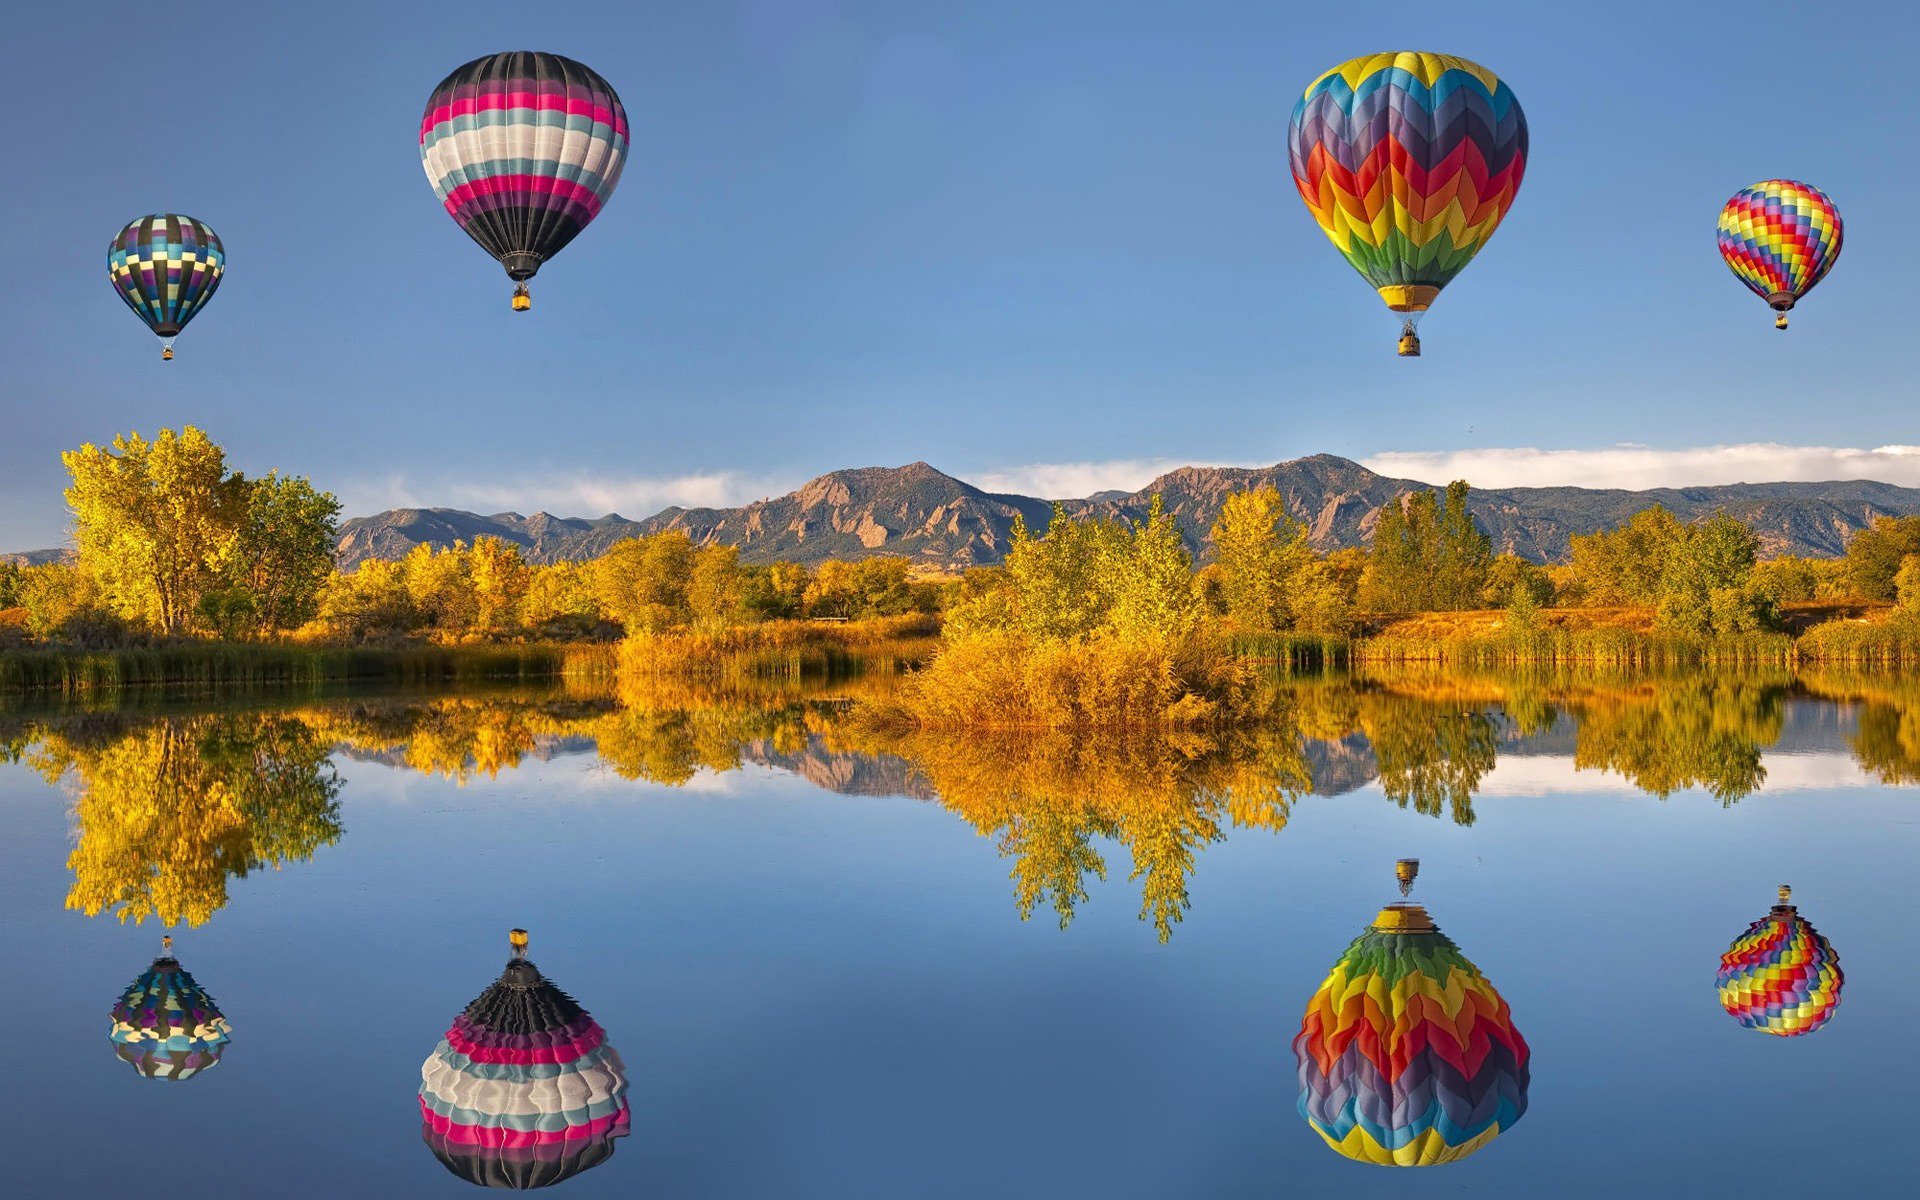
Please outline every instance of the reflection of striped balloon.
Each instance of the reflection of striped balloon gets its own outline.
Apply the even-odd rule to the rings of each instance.
[[[1718,247],[1731,270],[1749,289],[1783,312],[1791,307],[1828,273],[1840,253],[1843,239],[1842,221],[1830,198],[1817,188],[1792,180],[1776,179],[1759,182],[1738,192],[1724,205],[1718,220]]]
[[[1831,1019],[1839,1003],[1845,978],[1831,944],[1783,898],[1766,917],[1753,923],[1722,955],[1716,983],[1723,1007],[1745,1027],[1780,1036],[1798,1036],[1817,1030]]]
[[[1530,1054],[1526,1042],[1512,1024],[1507,1004],[1418,905],[1394,904],[1382,911],[1371,928],[1351,944],[1310,1003],[1293,1045],[1302,1089],[1298,1107],[1311,1126],[1340,1154],[1378,1165],[1425,1166],[1451,1162],[1471,1155],[1515,1123],[1526,1112]]]
[[[425,1142],[451,1171],[472,1182],[506,1188],[541,1187],[567,1179],[612,1157],[614,1139],[628,1135],[630,1122],[624,1066],[599,1025],[573,999],[543,979],[531,963],[516,958],[495,984],[469,1005],[423,1065],[419,1097]]]
[[[215,293],[224,274],[224,246],[211,228],[194,218],[176,214],[153,214],[130,222],[110,243],[108,259],[110,279],[124,302],[163,339],[177,335]]]
[[[534,51],[488,55],[457,68],[432,93],[421,122],[420,147],[425,172],[448,213],[518,281],[530,278],[596,217],[617,186],[627,153],[628,129],[625,110],[610,84],[590,68],[561,56]]]
[[[1288,133],[1292,173],[1300,194],[1328,238],[1396,312],[1421,312],[1489,239],[1512,204],[1524,174],[1528,143],[1525,117],[1511,90],[1488,69],[1454,56],[1413,52],[1379,53],[1353,59],[1315,79],[1295,108]]]
[[[129,986],[113,1009],[110,1036],[119,1057],[149,1078],[185,1079],[217,1064],[230,1038],[230,1026],[213,1001],[175,959],[163,955]]]

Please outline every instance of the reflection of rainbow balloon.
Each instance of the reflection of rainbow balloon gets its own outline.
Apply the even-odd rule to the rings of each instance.
[[[1791,888],[1782,885],[1778,902],[1766,917],[1753,923],[1722,955],[1716,981],[1722,1006],[1745,1027],[1780,1036],[1799,1036],[1819,1029],[1832,1018],[1845,980],[1837,954],[1828,941],[1790,904]]]
[[[1465,1159],[1512,1126],[1526,1112],[1530,1052],[1512,1023],[1507,1004],[1417,904],[1392,904],[1350,946],[1310,1002],[1294,1044],[1301,1087],[1299,1111],[1334,1150],[1357,1161],[1394,1166],[1428,1166]]]
[[[230,1037],[230,1026],[213,1001],[171,954],[171,937],[163,939],[163,954],[128,987],[113,1009],[113,1025],[109,1035],[118,1056],[148,1078],[185,1079],[217,1064]]]
[[[449,1170],[470,1182],[490,1187],[529,1189],[559,1183],[612,1157],[614,1139],[628,1135],[630,1122],[624,1066],[599,1025],[569,996],[552,985],[524,958],[525,932],[514,930],[515,955],[498,980],[468,1006],[423,1065],[419,1098],[425,1142]]]
[[[1787,312],[1830,271],[1843,245],[1843,223],[1831,199],[1819,189],[1794,180],[1772,179],[1742,189],[1724,204],[1717,223],[1717,241],[1722,256],[1736,277],[1777,311],[1776,328],[1787,329]]]

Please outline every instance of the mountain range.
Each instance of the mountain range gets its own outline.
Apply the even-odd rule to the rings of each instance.
[[[846,469],[818,477],[791,493],[733,508],[670,508],[638,520],[613,514],[591,519],[510,513],[484,515],[453,509],[396,509],[342,523],[338,557],[345,568],[371,558],[398,558],[419,543],[444,546],[488,534],[518,544],[531,562],[546,563],[592,558],[623,538],[677,529],[699,544],[738,544],[745,562],[802,561],[894,554],[947,569],[995,563],[1004,555],[1016,516],[1042,530],[1055,500],[984,491],[920,461],[902,467]],[[1920,513],[1920,490],[1868,481],[1760,483],[1638,490],[1571,487],[1474,489],[1469,507],[1499,549],[1540,562],[1565,560],[1571,536],[1614,526],[1656,502],[1689,521],[1722,509],[1756,529],[1765,555],[1833,556],[1842,552],[1847,538],[1879,517]],[[1140,519],[1158,494],[1197,554],[1204,555],[1206,535],[1227,495],[1272,485],[1319,550],[1364,545],[1382,506],[1405,492],[1434,487],[1432,483],[1382,476],[1353,461],[1323,453],[1261,468],[1186,467],[1167,472],[1139,491],[1058,500],[1070,515]]]

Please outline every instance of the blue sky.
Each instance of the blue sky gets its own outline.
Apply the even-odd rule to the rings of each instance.
[[[9,179],[0,204],[0,548],[52,545],[64,535],[58,451],[128,430],[197,423],[227,445],[238,468],[307,473],[358,512],[397,503],[643,515],[667,503],[752,500],[836,467],[926,460],[963,477],[1044,492],[1138,485],[1175,462],[1268,462],[1325,450],[1432,477],[1462,471],[1481,482],[1641,483],[1864,475],[1920,484],[1920,453],[1848,454],[1913,444],[1911,199],[1918,184],[1908,59],[1919,41],[1892,5],[1365,5],[1094,3],[475,3],[43,5],[11,15]],[[1499,71],[1528,111],[1533,157],[1511,218],[1425,322],[1426,358],[1396,360],[1393,319],[1319,233],[1291,188],[1283,139],[1293,100],[1315,74],[1353,55],[1390,47],[1463,53]],[[634,127],[631,164],[603,216],[535,280],[535,311],[515,317],[505,276],[439,209],[417,160],[417,118],[434,83],[472,56],[522,47],[586,60],[620,89]],[[1711,235],[1718,206],[1739,186],[1778,174],[1806,179],[1833,195],[1848,225],[1845,254],[1784,335],[1719,262]],[[155,209],[198,215],[226,240],[229,276],[168,365],[104,278],[106,240],[129,218]]]

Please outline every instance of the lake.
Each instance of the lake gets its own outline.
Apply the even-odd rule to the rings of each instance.
[[[862,687],[676,683],[148,701],[61,709],[0,699],[0,920],[11,978],[10,1197],[99,1195],[160,1187],[202,1197],[458,1197],[482,1183],[555,1182],[568,1196],[865,1197],[1684,1196],[1747,1188],[1782,1194],[1895,1195],[1907,1169],[1884,1149],[1910,1127],[1906,1085],[1919,1065],[1914,867],[1920,841],[1920,681],[1840,675],[1479,676],[1409,674],[1287,682],[1286,717],[1256,731],[1135,738],[871,733],[845,719]],[[1418,1170],[1366,1165],[1337,1154],[1301,1117],[1293,1036],[1330,967],[1399,892],[1394,863],[1419,859],[1412,895],[1498,991],[1530,1049],[1525,1113],[1464,1161]],[[529,930],[528,961],[592,1015],[571,1025],[600,1082],[567,1102],[594,1137],[493,1148],[459,1134],[489,1110],[539,1123],[551,1108],[491,1076],[422,1117],[422,1063],[437,1053],[473,1069],[517,1037],[441,1038],[508,963],[510,928]],[[1845,965],[1844,999],[1824,1026],[1791,1038],[1742,1027],[1715,994],[1720,955],[1771,906],[1781,883]],[[231,1031],[161,1062],[110,1041],[116,1001],[157,955],[164,935]]]

